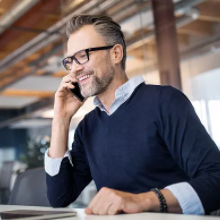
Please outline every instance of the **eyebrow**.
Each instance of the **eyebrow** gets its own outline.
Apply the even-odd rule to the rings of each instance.
[[[109,49],[113,47],[114,47],[114,45],[110,45],[108,46],[104,46],[92,47],[79,50],[73,54],[69,56],[66,56],[66,58],[69,58],[73,56],[77,53],[81,51],[87,51],[85,50],[93,51],[104,50],[109,48]],[[101,48],[103,49],[100,49]]]
[[[79,50],[74,53],[73,53],[70,55],[66,55],[66,58],[71,57],[78,52],[84,50],[88,49],[86,48],[84,49]]]

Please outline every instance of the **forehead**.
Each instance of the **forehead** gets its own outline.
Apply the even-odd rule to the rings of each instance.
[[[71,35],[68,40],[67,45],[67,56],[70,56],[80,50],[89,48],[93,47],[104,46],[105,44],[103,37],[98,33],[97,33],[92,25],[87,25],[85,26],[84,26],[72,34]]]

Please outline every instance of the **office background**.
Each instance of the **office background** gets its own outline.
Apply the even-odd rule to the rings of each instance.
[[[53,108],[54,94],[62,79],[67,73],[64,69],[61,62],[66,53],[65,23],[75,14],[99,14],[111,16],[114,20],[120,24],[125,35],[127,50],[126,72],[129,78],[138,75],[142,75],[148,84],[156,84],[171,85],[183,91],[191,101],[200,119],[210,135],[220,149],[220,0],[103,0],[0,0],[0,167],[2,171],[0,175],[0,188],[7,188],[6,198],[2,199],[0,203],[7,203],[7,196],[9,196],[17,175],[27,169],[43,166],[43,156],[50,143],[51,129],[51,124],[53,117]],[[84,115],[93,109],[93,98],[90,98],[72,119],[69,136],[69,148],[71,148],[75,128]],[[77,204],[87,204],[95,192],[95,187],[93,182],[89,187],[87,193],[82,195]],[[11,171],[10,181],[6,184],[3,180],[4,163],[13,161],[13,165],[6,169]]]

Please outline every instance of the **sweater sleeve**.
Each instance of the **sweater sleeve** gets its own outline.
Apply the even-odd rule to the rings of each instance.
[[[182,170],[188,175],[190,180],[189,183],[197,193],[203,205],[206,214],[208,214],[212,211],[216,210],[220,208],[220,152],[216,145],[204,128],[195,112],[191,103],[183,93],[169,86],[165,86],[161,89],[158,101],[159,107],[159,129],[165,143],[173,158]]]
[[[72,145],[72,150],[70,151],[72,159],[73,167],[70,163],[68,158],[66,157],[62,159],[60,170],[58,174],[54,176],[46,175],[47,190],[47,194],[49,202],[52,207],[65,207],[75,201],[85,187],[90,183],[92,179],[85,150],[82,144],[80,132],[80,124],[75,133],[74,137],[74,141]]]

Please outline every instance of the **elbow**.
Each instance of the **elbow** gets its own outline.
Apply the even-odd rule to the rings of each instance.
[[[55,208],[59,208],[66,207],[71,204],[71,202],[67,200],[54,199],[50,199],[48,198],[49,203],[51,207]]]
[[[51,207],[56,208],[66,207],[70,205],[73,201],[74,203],[75,198],[72,197],[74,197],[72,193],[66,194],[66,193],[58,195],[59,194],[48,193],[47,195],[48,201]]]
[[[68,206],[69,204],[60,203],[52,201],[49,202],[49,203],[51,207],[56,208],[63,208]]]

